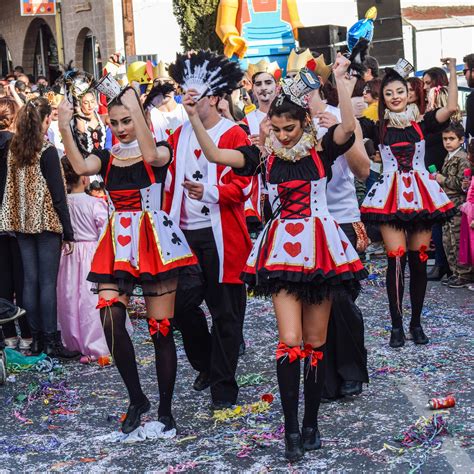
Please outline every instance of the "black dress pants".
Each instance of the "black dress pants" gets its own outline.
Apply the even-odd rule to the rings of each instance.
[[[238,394],[238,386],[235,378],[246,303],[246,292],[244,284],[233,284],[219,283],[219,258],[212,228],[194,230],[184,230],[184,234],[190,246],[197,256],[203,272],[204,281],[201,286],[185,290],[179,283],[176,295],[175,314],[176,323],[182,334],[185,352],[193,368],[200,372],[204,371],[210,373],[211,393],[213,402],[225,402],[236,403]],[[200,306],[205,301],[212,317],[212,328],[209,332],[204,312]]]
[[[336,398],[340,392],[341,383],[345,381],[356,381],[368,383],[367,354],[364,343],[364,324],[362,314],[355,302],[358,295],[347,292],[342,292],[334,296],[328,328],[325,356],[326,361],[325,384],[323,391],[323,398]],[[352,245],[356,248],[356,234],[351,224],[340,224],[342,228]]]

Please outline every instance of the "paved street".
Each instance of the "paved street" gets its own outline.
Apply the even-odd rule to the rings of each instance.
[[[178,381],[175,396],[174,411],[180,433],[173,439],[126,444],[104,441],[102,437],[118,429],[120,416],[126,411],[127,399],[116,369],[70,364],[50,373],[24,372],[13,375],[5,386],[0,388],[2,423],[0,434],[0,471],[123,472],[216,472],[231,471],[266,472],[270,471],[289,472],[473,472],[472,426],[472,379],[473,293],[465,289],[453,290],[436,283],[429,286],[424,314],[425,330],[432,340],[428,347],[416,347],[409,341],[400,351],[388,348],[388,307],[380,273],[365,285],[359,300],[365,319],[371,381],[359,398],[322,405],[320,421],[324,449],[307,454],[301,463],[291,466],[283,459],[282,419],[275,372],[276,327],[270,302],[249,298],[245,332],[247,351],[239,364],[239,376],[243,385],[239,399],[243,410],[231,419],[215,420],[210,416],[208,391],[199,393],[190,388],[195,376],[187,361],[178,334]],[[428,398],[449,394],[456,396],[456,407],[441,413],[441,423],[446,425],[448,433],[427,439],[424,446],[406,449],[399,442],[414,423],[436,413],[425,408]],[[144,320],[134,319],[134,340],[137,348],[141,379],[153,406],[148,418],[155,421],[158,394],[153,359],[153,347],[148,337]],[[274,403],[257,405],[256,413],[245,414],[248,405],[259,401],[264,393],[275,394]],[[57,398],[48,399],[47,387],[59,390]],[[47,382],[41,391],[36,384],[41,382]],[[407,297],[404,304],[408,315],[409,307]],[[141,306],[138,300],[135,305],[139,313]]]

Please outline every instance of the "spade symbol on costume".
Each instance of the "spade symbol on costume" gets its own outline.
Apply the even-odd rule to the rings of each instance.
[[[201,210],[201,213],[205,215],[206,216],[208,216],[210,212],[209,208],[207,206],[203,206]]]
[[[203,177],[202,173],[198,170],[191,176],[196,180],[194,181],[198,181],[203,178]]]
[[[368,195],[370,198],[374,197],[374,196],[376,192],[376,191],[377,190],[373,189],[368,193]]]
[[[181,245],[181,240],[177,235],[176,233],[172,233],[172,237],[171,242],[176,245]]]
[[[163,224],[166,228],[168,225],[170,228],[173,224],[172,220],[167,217],[168,216],[163,216]]]

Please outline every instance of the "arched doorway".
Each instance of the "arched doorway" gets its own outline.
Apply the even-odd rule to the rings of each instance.
[[[33,70],[33,74],[35,78],[41,75],[46,76],[51,85],[60,74],[57,47],[52,31],[45,21],[39,18],[35,18],[31,23],[28,29],[25,39],[23,66]]]
[[[4,39],[0,36],[0,75],[3,76],[7,75],[11,70],[12,69],[12,65],[11,56],[7,45]]]
[[[78,35],[76,46],[76,59],[78,62],[82,62],[82,66],[83,70],[93,75],[97,79],[101,78],[103,68],[99,43],[96,37],[89,28],[83,28]]]

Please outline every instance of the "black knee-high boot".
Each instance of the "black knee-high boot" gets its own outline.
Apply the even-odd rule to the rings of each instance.
[[[299,386],[300,384],[300,363],[301,351],[300,347],[290,347],[283,343],[279,343],[277,350],[277,376],[281,400],[285,422],[285,457],[292,462],[299,459],[304,455],[298,419]]]
[[[421,324],[421,314],[425,298],[427,283],[427,260],[428,256],[425,252],[425,247],[421,247],[420,251],[408,251],[408,260],[410,272],[410,289],[411,311],[410,331],[416,344],[427,344],[429,340],[424,333]]]
[[[404,345],[405,337],[403,329],[402,310],[404,290],[404,278],[406,263],[406,254],[402,248],[395,252],[389,252],[387,256],[387,263],[386,284],[392,327],[390,342],[390,347],[400,347]]]
[[[321,445],[320,434],[318,428],[318,413],[321,400],[321,395],[325,380],[325,361],[324,359],[325,345],[314,349],[311,345],[306,345],[302,355],[304,358],[304,386],[305,408],[302,433],[303,441],[303,445],[306,450],[320,449]]]
[[[118,370],[127,388],[130,400],[130,404],[125,418],[122,424],[122,432],[129,433],[135,429],[140,425],[140,419],[141,415],[149,410],[150,406],[149,401],[141,389],[133,345],[129,335],[126,329],[126,306],[119,301],[113,302],[101,298],[99,301],[100,315],[104,331],[107,344]]]
[[[149,329],[155,349],[156,365],[156,369],[160,398],[158,413],[158,420],[165,425],[164,432],[177,427],[172,415],[171,408],[177,369],[177,359],[175,343],[169,320],[167,319],[160,320],[148,319]]]

